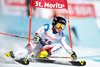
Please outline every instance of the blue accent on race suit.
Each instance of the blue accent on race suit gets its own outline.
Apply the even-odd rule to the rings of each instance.
[[[48,31],[49,27],[50,29],[50,24],[45,24],[43,25],[47,27],[46,29],[45,27],[45,32]],[[56,34],[58,33],[54,30],[56,29],[52,29],[53,33]]]
[[[48,31],[49,27],[50,29],[50,25],[48,24],[44,24],[44,26],[48,28],[45,28],[45,31],[45,32]]]

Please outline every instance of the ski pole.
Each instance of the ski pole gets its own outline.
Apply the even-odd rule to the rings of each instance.
[[[63,58],[72,59],[72,57],[63,57],[55,56],[51,56],[47,58]]]
[[[10,36],[19,38],[26,39],[30,39],[28,38],[19,36],[15,35],[14,35],[3,33],[0,32],[0,34]],[[33,40],[32,38],[31,40]]]

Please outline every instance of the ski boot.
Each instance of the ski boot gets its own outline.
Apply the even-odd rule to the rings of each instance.
[[[6,56],[10,58],[14,58],[14,56],[13,51],[9,51],[11,52],[5,53]]]

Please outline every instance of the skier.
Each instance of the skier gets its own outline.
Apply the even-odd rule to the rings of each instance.
[[[77,55],[76,54],[68,45],[66,41],[66,38],[63,32],[62,31],[64,30],[67,23],[65,19],[61,17],[55,17],[52,22],[52,24],[45,24],[39,29],[38,30],[35,35],[34,39],[30,44],[26,44],[28,45],[24,48],[26,49],[14,51],[7,52],[9,53],[5,53],[5,55],[12,58],[17,59],[26,58],[28,54],[32,53],[33,52],[35,57],[40,58],[44,58],[48,57],[53,54],[57,53],[57,51],[58,51],[63,47],[66,51],[67,52],[71,55],[72,59],[75,60],[77,59]],[[57,43],[54,42],[59,41],[61,42],[61,44]],[[27,59],[23,59],[25,60]]]

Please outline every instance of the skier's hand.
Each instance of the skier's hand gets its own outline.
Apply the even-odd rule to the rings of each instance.
[[[35,43],[39,43],[40,37],[38,34],[33,37],[35,38],[33,38]]]
[[[75,52],[72,52],[70,53],[73,60],[76,60],[77,58],[77,56]]]

